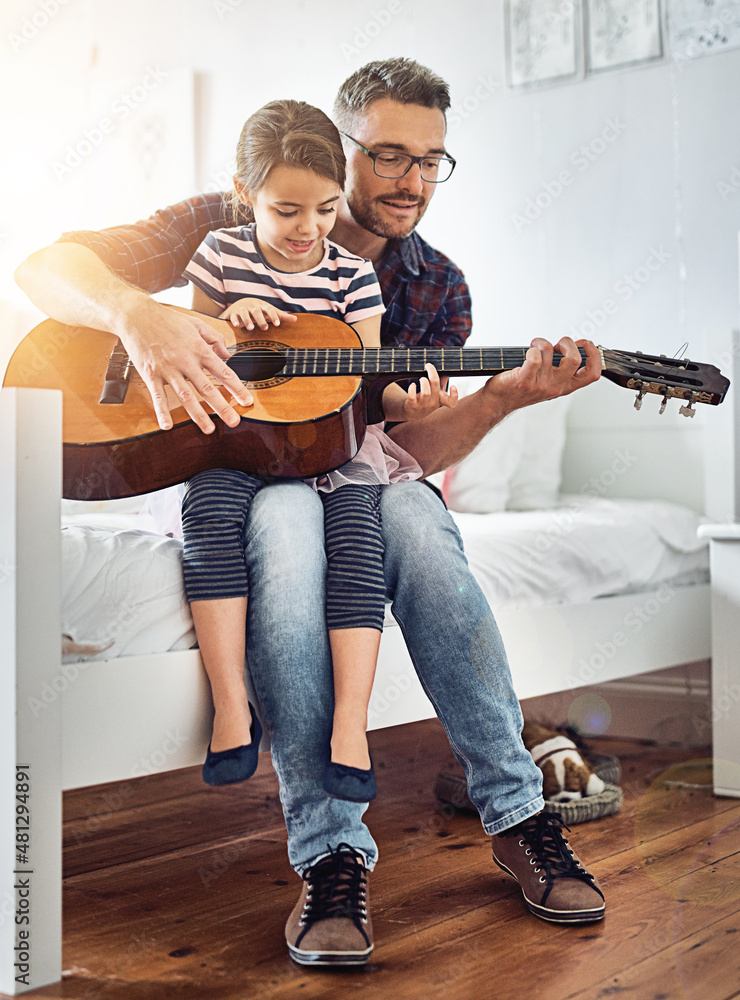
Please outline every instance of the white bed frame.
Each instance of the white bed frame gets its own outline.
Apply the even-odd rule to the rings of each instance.
[[[0,807],[3,819],[0,829],[0,991],[13,995],[60,979],[61,967],[61,791],[201,763],[207,744],[211,711],[207,682],[196,650],[63,666],[60,661],[60,585],[61,394],[48,390],[4,389],[0,393],[0,621],[3,643],[0,701]],[[709,586],[699,585],[663,592],[617,597],[579,604],[497,613],[521,699],[709,658],[710,650]],[[572,405],[564,472],[564,492],[578,492],[591,478],[603,486],[603,495],[671,499],[703,511],[703,429],[714,413],[689,421],[669,415],[658,419],[646,399],[643,414],[635,415],[623,390],[598,385],[576,395],[585,397]],[[397,626],[385,630],[370,714],[371,729],[432,717],[433,712],[415,676]],[[25,832],[23,810],[16,812],[15,764],[30,776],[30,842],[26,861],[16,850],[16,832]],[[644,625],[626,646],[607,645],[634,609],[644,609]],[[627,447],[634,460],[626,474],[609,473],[616,454]],[[27,928],[31,970],[25,978],[18,933]],[[30,924],[18,924],[30,902]]]

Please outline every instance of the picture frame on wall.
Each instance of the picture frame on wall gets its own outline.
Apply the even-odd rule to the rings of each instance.
[[[583,17],[581,0],[505,0],[505,21],[507,84],[511,89],[525,89],[578,81],[584,78],[583,30],[582,25]]]
[[[586,0],[585,19],[586,54],[587,72],[594,73],[636,66],[662,60],[665,54],[663,22],[661,0]]]
[[[740,0],[667,0],[667,19],[669,46],[672,57],[680,65],[695,59],[718,54],[728,50],[740,48]]]

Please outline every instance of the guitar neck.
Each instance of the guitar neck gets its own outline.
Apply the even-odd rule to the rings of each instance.
[[[346,375],[364,376],[391,375],[398,377],[418,377],[424,375],[426,364],[433,364],[440,374],[457,376],[492,375],[521,366],[525,360],[527,348],[518,347],[514,348],[426,348],[413,347],[409,348],[328,348],[290,349],[284,351],[285,363],[282,373],[287,377]],[[556,352],[553,357],[553,363],[558,364],[562,356]],[[580,347],[581,361],[586,362],[586,352]]]

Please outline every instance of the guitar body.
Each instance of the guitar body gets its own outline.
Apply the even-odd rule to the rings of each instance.
[[[310,378],[270,378],[248,383],[255,405],[245,408],[231,400],[242,421],[233,429],[215,417],[216,431],[205,436],[173,395],[169,399],[174,426],[166,432],[159,428],[148,391],[136,372],[131,368],[123,402],[99,403],[117,338],[112,334],[46,320],[25,337],[11,358],[4,381],[4,385],[59,389],[63,392],[63,496],[72,499],[115,499],[160,489],[183,481],[208,468],[232,468],[267,476],[308,478],[319,475],[352,459],[362,445],[367,423],[362,378],[354,375]],[[239,349],[256,350],[268,344],[300,348],[325,347],[354,348],[362,346],[353,329],[346,323],[302,313],[295,323],[249,332],[212,317],[202,317],[223,334],[227,347],[239,344]]]
[[[73,499],[118,499],[177,484],[208,468],[231,468],[271,477],[310,478],[335,469],[354,457],[361,447],[368,424],[382,419],[382,391],[392,381],[423,378],[429,363],[446,376],[494,375],[523,365],[527,348],[363,348],[352,327],[336,319],[303,313],[292,323],[250,333],[212,317],[200,316],[222,334],[230,355],[228,366],[249,386],[255,404],[245,408],[230,400],[242,420],[232,429],[216,418],[214,433],[203,435],[168,388],[173,429],[160,430],[148,391],[115,335],[47,320],[26,336],[12,357],[3,383],[7,386],[53,388],[63,392],[63,496]],[[694,403],[717,405],[725,398],[730,382],[716,367],[678,358],[599,348],[603,376],[637,393],[634,406],[639,409],[646,394],[661,395],[661,414],[670,398],[683,402],[679,412],[692,417]],[[559,364],[563,357],[555,352],[552,363]],[[581,362],[586,363],[586,351],[581,347]]]

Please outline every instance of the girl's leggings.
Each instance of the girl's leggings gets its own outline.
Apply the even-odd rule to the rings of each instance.
[[[182,509],[182,519],[184,539],[183,568],[186,594],[189,601],[222,599],[249,595],[249,576],[245,556],[247,520],[252,499],[266,481],[258,477],[234,470],[220,469],[199,473],[187,482]],[[382,630],[385,600],[379,485],[348,484],[330,493],[318,492],[324,506],[327,561],[326,603],[327,625],[329,629],[368,627]]]

